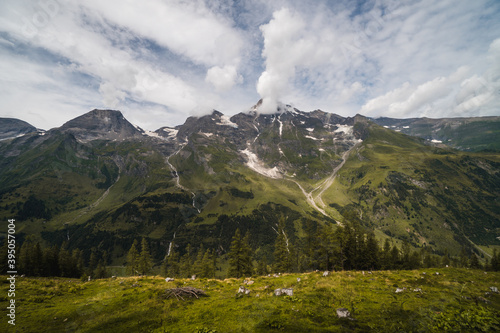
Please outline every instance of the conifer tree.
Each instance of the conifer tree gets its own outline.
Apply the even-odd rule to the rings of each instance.
[[[229,270],[228,275],[232,277],[237,277],[248,276],[252,274],[253,268],[251,257],[251,249],[248,243],[249,241],[249,234],[247,233],[243,239],[238,227],[233,237],[228,255],[229,261]]]
[[[494,249],[492,258],[491,259],[490,263],[490,267],[492,271],[500,271],[500,260],[499,255],[496,249]]]
[[[58,246],[54,245],[53,247],[47,248],[43,251],[43,255],[44,269],[45,269],[44,274],[46,276],[60,276],[59,261],[59,253],[60,251]]]
[[[192,263],[191,256],[192,248],[190,243],[186,248],[186,253],[181,257],[179,265],[180,275],[183,277],[190,277],[192,273]]]
[[[284,227],[284,221],[280,220],[278,227],[278,234],[275,242],[274,257],[274,268],[276,272],[291,272],[293,264],[293,251],[289,240],[285,232]]]
[[[384,244],[381,256],[381,269],[382,269],[386,270],[391,269],[391,246],[390,242],[388,238],[386,238],[384,242]]]
[[[373,232],[369,232],[367,236],[365,247],[364,264],[364,268],[372,270],[380,269],[379,255],[379,251],[380,252],[378,243]]]
[[[165,276],[168,277],[178,277],[180,272],[179,269],[179,253],[175,250],[175,246],[172,242],[170,249],[171,247],[170,253],[167,252],[167,254],[164,259],[163,261],[162,270]]]
[[[474,253],[471,254],[470,260],[469,267],[475,269],[481,269],[482,267],[476,254]]]
[[[138,264],[139,271],[142,275],[146,274],[151,270],[152,266],[152,259],[149,248],[149,245],[146,239],[147,238],[142,238],[141,247],[141,252],[139,257]]]
[[[194,274],[198,277],[202,278],[206,277],[203,273],[203,259],[205,252],[205,250],[203,245],[202,243],[198,251],[195,261],[194,260],[192,271],[193,269],[193,274]]]
[[[90,256],[89,261],[89,263],[87,271],[87,275],[92,275],[94,271],[97,267],[99,259],[98,257],[97,250],[95,247],[92,247]],[[130,273],[133,274],[133,273],[134,272]]]
[[[400,258],[400,252],[396,244],[394,244],[391,250],[390,255],[390,261],[391,269],[396,269],[401,268],[400,265],[401,265]]]
[[[203,257],[202,262],[202,275],[203,277],[208,278],[215,277],[215,262],[214,258],[216,254],[209,249],[207,249]]]
[[[138,243],[135,239],[131,247],[128,252],[127,257],[127,270],[128,274],[133,275],[137,274],[139,271],[139,254],[137,249]],[[89,268],[92,269],[92,268],[89,264]]]

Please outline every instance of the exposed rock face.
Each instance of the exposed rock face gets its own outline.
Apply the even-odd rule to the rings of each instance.
[[[4,140],[6,139],[13,138],[29,133],[38,131],[35,127],[24,121],[12,118],[0,118],[0,140]]]
[[[71,133],[79,140],[83,142],[91,141],[96,139],[115,140],[123,140],[135,137],[142,137],[143,132],[126,120],[120,111],[106,110],[99,110],[95,109],[81,116],[69,121],[57,130],[63,132],[67,132]]]

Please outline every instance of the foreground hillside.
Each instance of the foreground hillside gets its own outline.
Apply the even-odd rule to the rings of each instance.
[[[437,270],[358,272],[334,272],[325,277],[322,272],[251,278],[246,285],[243,279],[210,280],[204,279],[192,281],[184,279],[167,282],[162,277],[136,277],[96,280],[88,282],[67,279],[21,278],[16,281],[16,326],[7,325],[7,320],[0,321],[0,330],[6,332],[242,332],[346,332],[394,332],[398,331],[427,332],[450,331],[491,332],[500,330],[500,296],[496,288],[500,287],[500,273],[460,269],[445,268]],[[193,287],[204,291],[206,296],[182,299],[168,298],[165,290],[180,287]],[[8,286],[6,278],[2,277],[0,305],[5,309]],[[274,296],[273,291],[279,288],[293,288],[293,296]],[[350,319],[338,318],[335,311],[345,307],[351,314]],[[241,285],[252,291],[248,295],[236,294]]]

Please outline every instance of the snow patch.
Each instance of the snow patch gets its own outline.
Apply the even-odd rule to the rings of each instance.
[[[434,143],[442,143],[442,141],[440,140],[432,139],[431,142]]]
[[[144,131],[144,135],[146,135],[152,137],[163,139],[165,139],[159,135],[157,134],[159,133],[148,131]]]
[[[281,138],[282,135],[283,124],[282,121],[280,119],[281,115],[280,115],[277,120],[278,120],[278,121],[280,125],[279,126],[279,134]]]
[[[266,168],[263,162],[259,159],[257,155],[252,152],[248,149],[246,149],[239,152],[247,156],[248,160],[246,164],[249,168],[256,172],[269,178],[278,179],[283,178],[277,167],[271,168]]]
[[[167,133],[168,133],[168,137],[175,137],[177,135],[178,131],[177,129],[169,128],[166,127],[161,130]]]
[[[214,134],[212,133],[207,133],[200,131],[199,133],[208,137],[210,137]]]
[[[229,126],[234,128],[238,128],[238,125],[230,120],[230,117],[225,115],[222,115],[220,118],[220,122],[216,124],[218,125],[225,126]]]
[[[353,133],[353,126],[345,125],[340,125],[340,124],[335,126],[337,126],[337,129],[333,131],[336,133],[339,133],[344,132],[342,133],[348,134],[348,135]]]
[[[387,126],[383,126],[384,128],[389,129],[391,127]]]
[[[306,135],[305,138],[307,138],[318,141],[322,141],[322,139],[320,139],[310,136]]]
[[[403,129],[409,129],[411,127],[409,126],[403,126]]]
[[[307,131],[312,132],[314,131],[314,128],[306,128]]]

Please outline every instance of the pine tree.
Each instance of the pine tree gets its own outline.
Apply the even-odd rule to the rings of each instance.
[[[61,274],[61,276],[66,277],[74,277],[73,275],[75,271],[76,263],[74,262],[72,257],[70,253],[67,249],[67,243],[63,243],[60,249],[59,256],[59,266]]]
[[[381,256],[381,269],[387,270],[392,268],[391,261],[391,246],[390,242],[388,238],[386,238],[384,244]]]
[[[367,236],[365,248],[365,260],[364,267],[367,269],[376,270],[380,268],[379,255],[380,250],[379,247],[378,243],[373,232],[369,232]]]
[[[88,268],[86,274],[89,275],[93,275],[94,270],[97,268],[98,263],[99,259],[98,258],[97,249],[94,247],[92,247],[90,256]]]
[[[165,276],[170,277],[178,277],[180,273],[179,262],[179,253],[173,249],[173,246],[171,252],[170,250],[170,255],[167,256],[164,260],[165,264],[166,264],[164,269],[165,275]]]
[[[186,253],[181,257],[179,265],[180,275],[180,276],[185,277],[190,277],[192,274],[192,261],[191,256],[192,248],[190,243],[186,248]]]
[[[44,276],[60,276],[59,261],[59,254],[60,250],[58,246],[54,245],[53,247],[47,248],[43,251],[44,272]]]
[[[412,269],[410,259],[411,251],[410,244],[405,240],[402,245],[401,254],[401,258],[402,264],[401,268],[406,270],[411,269]]]
[[[490,266],[492,271],[500,271],[500,260],[499,255],[496,249],[494,249],[492,259],[491,257]]]
[[[208,249],[207,249],[203,257],[202,262],[202,276],[206,278],[211,278],[215,277],[215,263],[214,256],[215,258],[215,253]]]
[[[94,270],[94,274],[95,278],[99,279],[106,278],[108,277],[108,273],[104,260],[101,258],[98,263],[96,269]]]
[[[33,268],[33,276],[41,276],[43,271],[43,253],[40,246],[39,242],[38,242],[36,243],[35,243],[31,250],[30,257],[30,261],[32,262]]]
[[[200,278],[204,278],[207,276],[204,276],[203,271],[203,257],[205,253],[205,250],[203,245],[202,243],[199,249],[195,260],[193,264],[192,271],[193,269],[193,274]]]
[[[274,270],[277,272],[291,272],[293,267],[295,257],[292,245],[284,229],[285,223],[283,219],[280,219],[277,230],[278,234],[275,241],[274,252]]]
[[[27,237],[25,241],[23,243],[20,249],[19,254],[19,258],[18,263],[19,267],[19,271],[28,276],[32,276],[33,274],[33,264],[31,261],[32,244],[31,239],[30,237]]]
[[[150,252],[148,243],[146,239],[147,238],[142,238],[141,247],[141,251],[138,262],[138,267],[139,272],[143,275],[147,274],[151,269],[152,267],[152,258]]]
[[[397,244],[394,244],[391,250],[390,255],[390,261],[391,269],[396,269],[401,268],[400,256],[400,252],[396,245]]]
[[[481,265],[477,256],[475,253],[472,253],[470,260],[469,267],[473,269],[482,269],[482,265]]]
[[[251,258],[251,249],[248,243],[249,241],[249,234],[247,233],[244,238],[241,238],[241,234],[239,228],[237,228],[234,236],[233,236],[230,248],[228,255],[229,261],[229,270],[228,275],[232,277],[238,277],[247,276],[252,274],[253,268]]]
[[[128,274],[133,275],[139,273],[139,254],[137,249],[138,243],[135,239],[127,255],[127,270]],[[92,268],[89,264],[89,268],[92,269]]]

